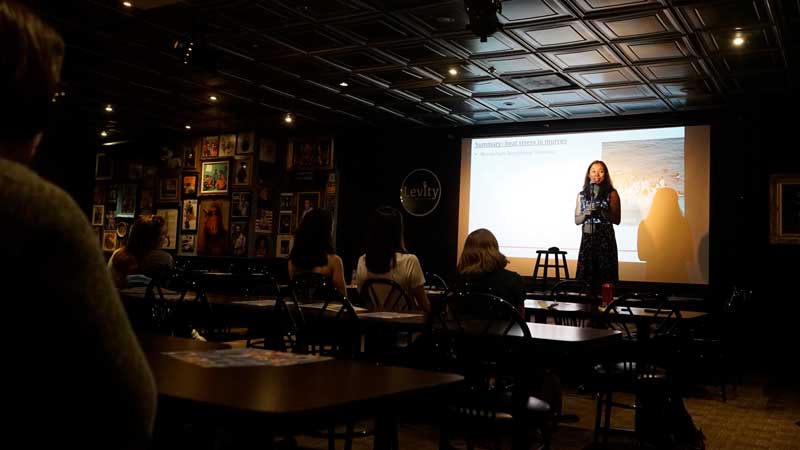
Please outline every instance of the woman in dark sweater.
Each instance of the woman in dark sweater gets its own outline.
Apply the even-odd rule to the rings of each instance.
[[[478,229],[468,235],[458,265],[459,278],[458,285],[461,290],[466,290],[490,293],[501,298],[516,307],[520,313],[524,314],[524,302],[526,295],[523,280],[519,274],[505,269],[508,262],[507,258],[500,252],[498,243],[494,235],[488,229]]]
[[[172,256],[159,248],[164,236],[165,228],[165,220],[158,216],[138,218],[131,230],[128,244],[114,252],[109,260],[108,266],[117,287],[123,288],[128,286],[128,275],[140,274],[150,278],[163,277],[171,272],[174,264]]]

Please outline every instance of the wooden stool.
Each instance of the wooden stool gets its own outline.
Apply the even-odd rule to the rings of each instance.
[[[533,274],[534,281],[538,279],[542,279],[545,286],[547,286],[549,270],[554,268],[555,272],[554,280],[558,282],[562,280],[561,274],[563,269],[563,279],[570,279],[566,258],[567,251],[562,251],[557,247],[551,247],[546,250],[537,250],[537,258],[534,269]],[[544,255],[544,264],[541,264],[542,255]],[[552,263],[549,255],[553,255]],[[543,270],[540,277],[540,269]],[[559,261],[559,255],[561,258]]]

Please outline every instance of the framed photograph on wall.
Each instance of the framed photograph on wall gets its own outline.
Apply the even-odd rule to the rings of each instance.
[[[153,191],[148,189],[144,189],[140,191],[139,207],[140,211],[152,211],[154,206],[153,197]]]
[[[777,174],[770,177],[770,208],[771,212],[770,229],[770,244],[791,244],[800,245],[800,174]]]
[[[163,202],[166,201],[178,201],[178,177],[165,177],[160,180],[159,188],[159,201]]]
[[[269,234],[273,233],[273,211],[265,209],[258,209],[257,214],[254,231],[257,233]]]
[[[182,188],[183,186],[182,195],[185,196],[195,196],[197,193],[197,174],[190,174],[188,175],[183,175],[182,180]]]
[[[292,213],[287,213],[281,212],[279,215],[279,219],[278,234],[291,234],[292,230],[291,231]]]
[[[250,131],[252,132],[239,133],[237,137],[237,141],[236,154],[244,155],[248,155],[253,153],[253,148],[255,144],[254,137],[254,132]]]
[[[143,164],[139,163],[130,163],[128,166],[128,178],[131,180],[140,180],[143,176]]]
[[[259,141],[259,151],[258,153],[259,157],[259,161],[267,163],[275,163],[277,160],[277,149],[275,140],[266,138],[261,138]]]
[[[252,203],[252,192],[232,192],[231,212],[231,216],[237,218],[245,218],[249,217]]]
[[[265,258],[271,256],[272,252],[270,248],[271,237],[261,234],[263,235],[258,235],[255,239],[255,248],[254,253],[256,258]]]
[[[200,139],[193,139],[183,143],[183,168],[187,170],[197,170],[197,158],[200,152],[201,144]]]
[[[211,159],[219,157],[219,136],[209,136],[202,138],[201,159]]]
[[[160,247],[162,249],[175,250],[177,246],[178,216],[178,209],[158,209],[155,215],[164,218],[166,225],[166,233]]]
[[[113,162],[106,153],[97,153],[96,158],[96,180],[111,180],[113,173]]]
[[[232,252],[233,256],[242,257],[247,257],[248,241],[248,235],[247,222],[236,221],[231,223],[231,238]]]
[[[200,256],[228,256],[230,252],[229,219],[230,201],[226,199],[202,199],[199,204],[199,219],[197,241],[197,254]]]
[[[131,218],[134,217],[136,208],[136,201],[137,185],[130,183],[124,183],[117,186],[118,194],[117,192],[118,197],[116,213],[117,217]]]
[[[252,171],[253,169],[252,156],[238,156],[234,158],[234,164],[233,175],[234,179],[232,184],[235,186],[250,186],[252,181]]]
[[[103,251],[108,252],[112,252],[116,250],[117,244],[117,230],[108,230],[103,232],[102,247]]]
[[[235,155],[236,149],[236,134],[228,134],[220,136],[219,153],[219,158],[227,157],[231,157]]]
[[[227,194],[229,190],[229,161],[204,161],[202,165],[201,173],[200,174],[201,178],[200,195],[212,195]]]
[[[290,253],[291,249],[293,245],[293,236],[289,235],[278,235],[277,243],[276,248],[276,257],[288,257]]]
[[[287,151],[287,170],[329,170],[333,168],[333,138],[329,136],[327,137],[318,137],[290,138],[288,142]]]
[[[299,192],[298,195],[297,211],[298,217],[297,215],[298,224],[300,223],[305,215],[306,214],[313,209],[320,207],[320,192]]]
[[[102,226],[104,218],[105,213],[105,209],[104,205],[94,205],[92,212],[92,219],[91,224],[94,226]]]
[[[294,193],[281,193],[280,197],[280,201],[279,210],[282,212],[290,212],[290,213],[294,211]]]
[[[198,201],[194,199],[183,200],[182,214],[181,229],[183,231],[195,231],[197,228],[197,221]]]
[[[180,250],[179,254],[182,255],[191,256],[196,255],[196,234],[183,234],[182,232],[181,237]]]

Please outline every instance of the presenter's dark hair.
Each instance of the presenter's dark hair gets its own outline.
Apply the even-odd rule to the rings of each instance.
[[[599,185],[601,195],[610,191],[613,191],[614,189],[613,183],[607,165],[601,160],[594,160],[588,167],[586,171],[584,184],[583,187],[583,192],[589,192],[590,186],[591,181],[589,175],[591,168],[594,164],[599,164],[603,167],[605,174],[604,180]]]
[[[0,110],[0,138],[6,140],[29,139],[45,129],[53,97],[59,87],[60,75],[64,52],[64,44],[57,32],[20,3],[10,0],[0,0],[0,96],[3,100],[3,106]]]
[[[300,269],[310,270],[315,267],[326,266],[328,262],[328,256],[335,253],[332,241],[332,215],[327,209],[316,208],[306,213],[296,231],[294,244],[289,257],[292,263]]]
[[[368,225],[365,262],[369,272],[380,274],[389,272],[396,264],[396,253],[406,253],[403,235],[403,221],[401,213],[396,209],[384,206],[373,211],[368,220]]]

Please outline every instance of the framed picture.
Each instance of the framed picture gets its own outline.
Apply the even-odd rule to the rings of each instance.
[[[162,249],[176,250],[177,244],[178,214],[178,209],[158,209],[155,215],[164,218],[166,226],[166,233],[160,247]]]
[[[134,217],[136,208],[136,200],[137,184],[125,183],[117,186],[117,192],[118,198],[116,212],[116,217],[121,217],[130,218]]]
[[[287,170],[328,170],[333,168],[333,137],[310,137],[308,138],[293,138],[288,140],[287,157]]]
[[[103,251],[108,252],[112,252],[116,250],[117,244],[117,230],[107,230],[103,232],[102,247]]]
[[[294,212],[294,193],[281,193],[280,198],[280,203],[279,210],[282,212]]]
[[[232,195],[231,216],[237,218],[244,218],[249,217],[252,203],[252,192],[234,192]]]
[[[265,138],[261,138],[259,141],[259,161],[269,163],[275,163],[277,160],[277,150],[275,141],[271,139]]]
[[[96,240],[97,243],[102,246],[103,242],[103,235],[104,231],[102,227],[94,227],[94,231],[97,235]]]
[[[93,204],[98,205],[105,204],[106,200],[106,184],[95,184],[94,193]]]
[[[255,257],[261,258],[265,258],[271,255],[270,244],[271,238],[267,236],[262,234],[255,238]]]
[[[236,152],[236,134],[228,134],[220,136],[219,151],[219,157],[232,157]]]
[[[205,199],[200,201],[199,206],[199,222],[197,240],[197,254],[200,256],[228,256],[230,253],[230,246],[228,230],[230,203],[228,199]]]
[[[255,233],[269,234],[273,233],[273,210],[259,209],[255,225]]]
[[[231,234],[232,252],[233,256],[243,257],[247,256],[248,243],[247,222],[232,222],[231,227]]]
[[[103,227],[107,231],[116,230],[116,220],[115,211],[113,210],[106,209]]]
[[[293,236],[289,235],[278,235],[277,243],[276,248],[276,257],[288,257],[290,252],[293,245]]]
[[[800,174],[777,174],[770,177],[770,207],[771,211],[770,232],[770,244],[800,244]]]
[[[128,178],[132,180],[140,180],[143,176],[143,165],[140,163],[130,163],[128,167]]]
[[[142,181],[143,187],[151,189],[155,187],[155,183],[156,179],[157,171],[158,170],[156,166],[144,166],[143,171],[143,176]]]
[[[103,224],[105,212],[105,207],[102,205],[94,205],[93,207],[91,224],[94,226],[102,226]]]
[[[96,180],[111,180],[113,173],[113,162],[106,153],[98,153],[96,156]]]
[[[299,224],[307,213],[313,209],[320,207],[320,192],[302,192],[298,194],[298,214],[297,219]]]
[[[159,202],[170,201],[177,201],[178,197],[178,177],[165,177],[160,180],[159,189]]]
[[[195,231],[197,228],[197,219],[198,201],[195,199],[183,200],[182,214],[181,229],[183,231]]]
[[[196,235],[192,234],[183,234],[182,232],[181,237],[180,249],[179,253],[182,255],[196,255]]]
[[[252,168],[253,170],[252,156],[237,156],[234,160],[234,168],[233,173],[234,179],[232,184],[235,186],[250,186],[252,179]]]
[[[200,195],[210,195],[227,194],[229,190],[229,161],[208,161],[202,163]]]
[[[197,139],[193,139],[187,142],[184,142],[183,146],[183,168],[187,170],[197,170],[197,157],[200,152],[201,144],[201,140]]]
[[[183,189],[182,192],[183,196],[192,196],[196,195],[197,191],[197,177],[196,173],[191,175],[183,175],[182,180],[182,185]]]
[[[202,139],[201,155],[201,159],[210,159],[219,157],[219,136],[207,136]]]
[[[253,153],[253,148],[255,144],[254,135],[253,131],[245,133],[239,133],[237,137],[237,141],[236,154],[247,155]]]
[[[281,212],[279,215],[279,219],[278,234],[291,234],[291,229],[292,213],[287,213]]]
[[[128,223],[126,222],[121,221],[117,221],[116,227],[117,235],[119,239],[125,238],[128,234],[128,232],[130,227]]]
[[[140,193],[139,206],[140,212],[144,210],[148,211],[152,211],[153,207],[153,191],[148,189],[143,189]]]

